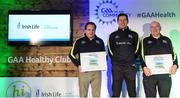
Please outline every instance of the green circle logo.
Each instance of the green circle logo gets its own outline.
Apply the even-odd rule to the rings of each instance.
[[[32,94],[32,92],[31,87],[28,85],[29,84],[24,81],[15,81],[11,83],[8,87],[6,91],[6,98],[14,98],[18,97],[23,98],[31,98]]]

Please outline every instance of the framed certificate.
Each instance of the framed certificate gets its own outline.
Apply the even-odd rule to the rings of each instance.
[[[173,65],[172,55],[170,54],[163,54],[161,55],[146,55],[145,57],[145,61],[148,68],[150,68],[151,71],[153,75],[158,74],[168,74],[169,72],[170,67]]]
[[[107,52],[91,52],[87,53],[80,53],[81,70],[81,72],[92,71],[102,70],[106,70],[107,68],[106,53]]]

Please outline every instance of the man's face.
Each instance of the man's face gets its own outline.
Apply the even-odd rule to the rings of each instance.
[[[126,17],[127,16],[120,16],[118,19],[118,24],[120,29],[123,29],[127,27],[128,21]]]
[[[87,37],[90,39],[94,38],[95,34],[95,26],[90,24],[88,25],[87,26],[87,27],[85,31]]]
[[[160,33],[161,28],[159,23],[154,21],[154,23],[153,21],[150,25],[150,30],[152,35],[154,36],[158,36]]]

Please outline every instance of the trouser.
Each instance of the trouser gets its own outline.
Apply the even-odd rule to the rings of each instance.
[[[169,74],[164,74],[162,75],[156,75],[148,76],[144,76],[143,81],[144,88],[146,97],[156,98],[156,93],[158,88],[159,96],[161,97],[168,98],[170,94],[171,86],[171,78]]]
[[[93,71],[89,72],[80,72],[79,77],[80,92],[80,97],[87,97],[89,85],[91,84],[92,92],[92,96],[95,97],[100,97],[101,85],[101,71]]]
[[[125,80],[127,87],[127,89],[129,97],[136,97],[136,80],[135,82],[136,75],[136,71],[134,66],[123,66],[118,68],[120,70],[117,70],[117,68],[114,68],[113,67],[112,74],[113,79],[112,88],[113,93],[112,97],[119,97],[121,93],[122,89],[122,84],[124,79]]]

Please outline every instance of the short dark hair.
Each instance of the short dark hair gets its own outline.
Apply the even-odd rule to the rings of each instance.
[[[93,25],[95,28],[96,31],[96,24],[93,22],[87,22],[85,25],[85,30],[86,30],[88,25]]]
[[[120,16],[125,16],[128,22],[129,20],[128,19],[128,15],[124,13],[120,13],[119,15],[118,13],[117,19],[118,21]]]

